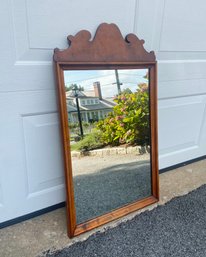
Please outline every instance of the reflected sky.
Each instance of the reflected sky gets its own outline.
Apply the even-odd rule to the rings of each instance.
[[[102,93],[104,98],[111,97],[115,96],[117,93],[117,88],[116,81],[115,70],[73,70],[71,71],[64,71],[65,84],[66,86],[70,86],[71,84],[75,84],[83,86],[85,91],[93,90],[93,82],[99,81],[102,89]],[[132,92],[136,91],[138,83],[146,83],[149,81],[143,77],[148,73],[148,69],[120,69],[118,71],[120,83],[122,83],[121,87],[121,91],[129,87]]]

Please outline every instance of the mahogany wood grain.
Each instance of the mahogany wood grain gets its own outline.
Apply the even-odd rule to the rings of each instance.
[[[143,63],[155,61],[155,56],[153,51],[149,53],[143,48],[144,40],[139,40],[136,35],[132,34],[128,34],[125,39],[123,37],[118,27],[114,24],[102,23],[97,29],[96,33],[93,40],[91,40],[91,34],[89,31],[83,30],[79,32],[74,36],[70,35],[68,38],[69,48],[60,51],[57,47],[54,51],[54,60],[57,62],[69,62],[73,61],[86,62],[115,62],[138,61]]]

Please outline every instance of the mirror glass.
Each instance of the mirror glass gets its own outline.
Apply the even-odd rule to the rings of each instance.
[[[114,69],[112,70],[70,70],[64,71],[65,90],[67,107],[70,144],[71,152],[75,202],[77,225],[124,206],[145,198],[151,196],[151,189],[150,138],[149,85],[148,69]]]

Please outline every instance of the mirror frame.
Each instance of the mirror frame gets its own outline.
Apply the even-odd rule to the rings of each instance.
[[[74,36],[68,36],[69,47],[64,50],[55,49],[53,55],[57,83],[59,108],[61,129],[64,161],[66,188],[67,227],[68,235],[70,238],[102,225],[152,204],[158,202],[159,198],[158,148],[157,125],[157,64],[154,52],[148,52],[143,48],[144,40],[140,40],[133,34],[128,34],[124,39],[118,27],[114,24],[101,23],[99,26],[92,41],[90,32],[83,30],[79,32]],[[149,71],[150,114],[151,140],[151,149],[150,153],[152,194],[148,197],[129,204],[97,217],[80,224],[76,224],[76,218],[74,196],[74,189],[72,173],[72,162],[71,158],[70,145],[66,99],[64,77],[64,71],[68,70],[111,69],[141,69],[146,67]]]

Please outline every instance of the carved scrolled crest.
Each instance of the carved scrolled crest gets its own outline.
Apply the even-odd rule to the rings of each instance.
[[[65,50],[61,50],[57,48],[54,51],[54,61],[57,62],[122,62],[155,62],[156,59],[153,51],[148,52],[143,48],[144,40],[140,40],[135,34],[128,34],[124,39],[117,25],[113,24],[102,23],[99,26],[92,41],[91,39],[92,37],[90,32],[86,30],[82,30],[78,32],[75,36],[70,35],[68,38],[69,47]]]

